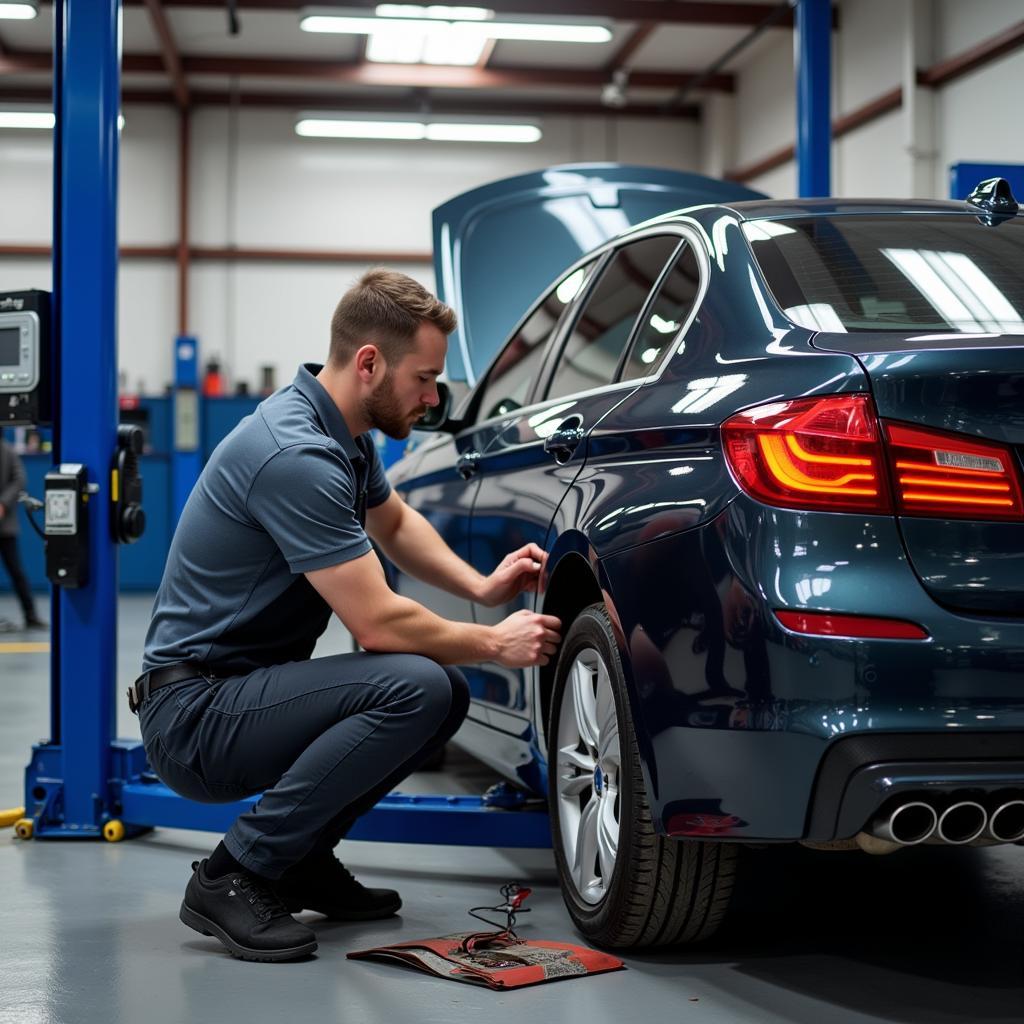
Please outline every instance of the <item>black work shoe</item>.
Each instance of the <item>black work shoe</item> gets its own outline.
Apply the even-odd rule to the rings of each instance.
[[[207,861],[193,862],[193,874],[188,884],[179,915],[184,924],[203,934],[217,937],[234,957],[250,961],[273,962],[295,959],[313,953],[317,948],[316,936],[308,927],[292,918],[285,907],[266,883],[244,872],[231,873],[218,878],[209,878],[205,870]]]
[[[313,862],[304,861],[290,869],[275,884],[275,891],[291,914],[305,909],[314,911],[334,920],[372,920],[394,915],[402,905],[400,895],[395,890],[364,887],[332,854]]]
[[[45,621],[37,617],[33,617],[26,620],[24,628],[26,631],[35,630],[49,630],[49,624]]]

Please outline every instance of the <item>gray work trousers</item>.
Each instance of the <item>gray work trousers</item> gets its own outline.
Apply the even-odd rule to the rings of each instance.
[[[200,678],[163,688],[144,701],[139,710],[143,740],[150,764],[162,781],[182,796],[202,802],[229,802],[262,792],[261,799],[235,821],[223,841],[234,858],[257,875],[274,879],[300,860],[330,851],[356,820],[456,733],[468,710],[469,690],[463,674],[420,655],[353,653],[270,666],[212,682]]]

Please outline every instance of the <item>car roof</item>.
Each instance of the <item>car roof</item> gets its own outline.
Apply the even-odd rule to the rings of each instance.
[[[726,204],[729,209],[736,213],[741,220],[772,219],[811,216],[857,214],[893,214],[956,213],[977,215],[978,211],[962,201],[859,198],[814,198],[812,199],[752,200]]]

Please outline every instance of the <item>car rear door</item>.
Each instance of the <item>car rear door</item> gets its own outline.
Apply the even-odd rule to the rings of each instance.
[[[598,270],[559,337],[531,402],[481,426],[479,435],[480,447],[475,469],[480,481],[472,514],[470,548],[471,563],[484,575],[491,574],[506,554],[531,541],[544,548],[556,509],[583,466],[586,436],[596,423],[643,382],[651,363],[638,359],[636,375],[624,380],[620,371],[645,326],[652,291],[675,261],[683,244],[680,233],[662,228],[649,231],[614,249]],[[488,663],[473,669],[478,681],[476,691],[487,704],[493,725],[513,737],[528,737],[529,702],[527,684],[532,674]],[[477,622],[493,625],[520,608],[533,607],[533,595],[525,594],[495,608],[474,604],[474,616]]]

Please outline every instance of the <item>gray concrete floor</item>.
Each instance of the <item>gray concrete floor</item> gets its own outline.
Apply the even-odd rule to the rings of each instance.
[[[89,1024],[294,1021],[381,1022],[516,1021],[633,1022],[642,1017],[700,1022],[851,1022],[1024,1022],[1024,850],[912,850],[886,859],[783,848],[749,852],[737,913],[713,945],[698,952],[667,951],[626,957],[627,971],[506,993],[479,990],[388,965],[346,961],[345,952],[383,942],[446,934],[474,927],[464,909],[493,899],[501,883],[514,878],[533,887],[533,913],[523,918],[523,936],[574,939],[554,878],[550,852],[343,843],[341,855],[362,880],[400,888],[405,902],[401,917],[367,924],[331,924],[307,914],[320,939],[319,955],[301,963],[266,965],[239,962],[177,921],[177,910],[192,860],[213,848],[217,835],[164,829],[125,843],[19,841],[0,830],[0,1022]],[[5,643],[46,640],[45,636],[0,635],[0,808],[21,803],[21,776],[31,744],[48,730],[48,661],[45,653],[12,653]],[[118,690],[134,677],[151,598],[127,596],[121,600]],[[415,775],[403,788],[407,792],[478,792],[491,780],[484,769],[455,756],[443,773]],[[320,653],[347,650],[343,631],[331,629]],[[138,736],[135,718],[119,710],[119,735]],[[0,616],[16,618],[12,601],[0,594]]]

